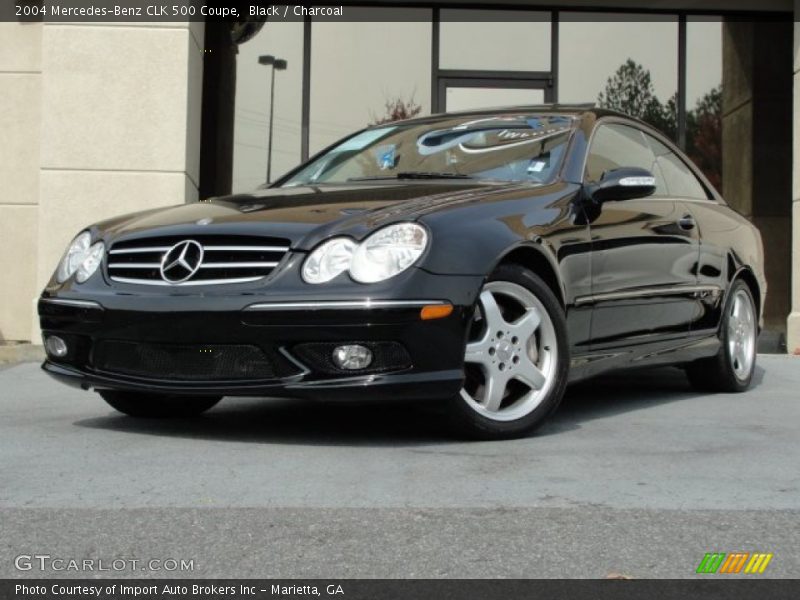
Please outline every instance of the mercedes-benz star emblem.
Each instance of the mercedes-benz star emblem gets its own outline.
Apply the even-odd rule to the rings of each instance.
[[[191,278],[199,269],[203,260],[204,251],[202,245],[193,240],[186,240],[178,243],[171,247],[163,256],[160,267],[160,273],[163,280],[169,283],[175,284],[183,282]]]

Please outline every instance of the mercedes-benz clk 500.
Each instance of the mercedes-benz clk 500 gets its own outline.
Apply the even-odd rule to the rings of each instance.
[[[761,311],[766,289],[760,236],[751,223],[731,210],[705,177],[673,143],[648,125],[615,113],[582,107],[550,106],[440,115],[371,127],[340,141],[274,183],[255,191],[125,215],[88,226],[74,238],[38,302],[47,359],[42,368],[61,381],[98,392],[113,407],[132,416],[154,417],[198,414],[227,396],[279,396],[378,402],[390,400],[442,401],[455,423],[474,436],[496,439],[529,433],[557,408],[568,382],[624,367],[669,364],[682,365],[693,385],[730,393],[747,389],[753,375]]]

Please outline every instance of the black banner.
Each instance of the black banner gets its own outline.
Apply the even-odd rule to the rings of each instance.
[[[75,599],[129,600],[274,600],[278,599],[313,600],[319,598],[334,600],[540,600],[685,600],[697,598],[712,600],[767,599],[771,600],[796,599],[800,590],[797,580],[733,580],[711,576],[707,579],[677,580],[366,580],[185,580],[66,579],[62,580],[1,580],[0,597],[6,599],[70,600]]]
[[[338,2],[327,0],[289,4],[275,4],[262,0],[1,0],[0,5],[0,21],[91,23],[203,22],[209,20],[223,20],[233,22],[271,22],[312,20],[318,22],[427,22],[431,20],[436,2],[389,3],[380,1]],[[551,9],[518,2],[505,5],[458,3],[443,6],[439,14],[439,21],[467,22],[551,21]],[[645,0],[623,9],[612,2],[609,6],[571,7],[567,3],[559,9],[560,19],[567,21],[618,21],[639,22],[664,21],[675,22],[676,13],[685,11],[665,8],[658,3]],[[692,17],[697,20],[741,20],[752,21],[792,19],[792,12],[768,11],[739,11],[732,5],[707,8]]]

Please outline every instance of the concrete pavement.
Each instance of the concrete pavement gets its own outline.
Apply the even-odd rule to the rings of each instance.
[[[612,571],[638,577],[691,577],[705,552],[762,551],[776,554],[765,576],[800,577],[800,468],[800,358],[761,355],[754,389],[739,395],[703,395],[690,390],[680,370],[666,369],[619,374],[570,388],[561,410],[535,437],[507,442],[464,442],[450,438],[435,407],[322,405],[282,400],[228,399],[201,418],[161,422],[139,421],[116,414],[97,395],[59,386],[30,363],[0,370],[0,577],[43,575],[14,570],[13,558],[21,553],[47,552],[54,555],[194,559],[193,577],[603,577]]]

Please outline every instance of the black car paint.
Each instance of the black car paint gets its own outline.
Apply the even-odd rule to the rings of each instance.
[[[573,381],[613,368],[684,362],[715,354],[720,346],[716,334],[727,289],[735,276],[745,276],[761,308],[766,290],[759,235],[750,223],[730,210],[701,174],[689,163],[711,194],[710,200],[644,199],[594,204],[583,191],[583,170],[591,135],[599,122],[633,123],[673,148],[670,142],[643,124],[603,111],[581,111],[557,182],[545,185],[457,180],[385,181],[284,188],[275,186],[253,192],[118,217],[90,227],[94,237],[107,243],[163,235],[230,234],[276,236],[291,239],[291,250],[269,277],[260,282],[214,286],[152,288],[110,281],[106,267],[83,284],[49,282],[39,303],[42,332],[78,336],[77,355],[68,361],[47,360],[43,368],[63,381],[85,387],[129,389],[179,393],[269,394],[318,398],[419,398],[452,396],[461,388],[465,336],[482,283],[500,262],[512,260],[537,272],[552,286],[566,311]],[[93,370],[92,349],[100,339],[193,344],[254,343],[286,351],[305,341],[397,340],[409,350],[414,366],[402,372],[334,377],[313,372],[283,380],[200,382],[132,378]],[[432,245],[416,266],[390,280],[364,286],[343,274],[327,284],[311,286],[298,275],[306,254],[328,237],[345,235],[359,241],[383,225],[413,219],[430,230]],[[348,301],[365,298],[373,300],[431,300],[451,302],[456,308],[450,317],[424,322],[410,309],[256,312],[246,310],[258,302]],[[96,309],[51,303],[51,299],[97,302]],[[679,223],[690,216],[696,225],[686,230]]]

